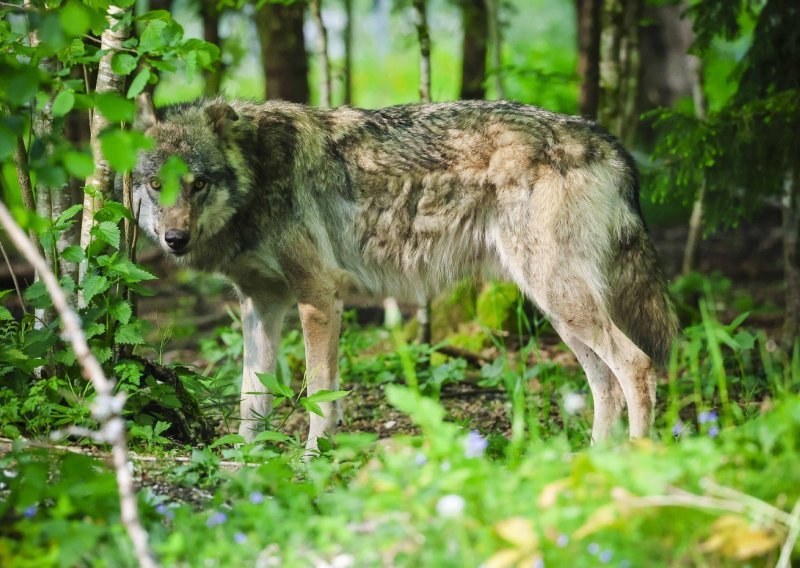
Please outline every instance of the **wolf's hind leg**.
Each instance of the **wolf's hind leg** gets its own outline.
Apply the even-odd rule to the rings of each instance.
[[[629,418],[630,438],[639,438],[648,436],[653,421],[656,393],[656,374],[650,358],[627,337],[602,310],[598,309],[590,322],[577,317],[564,321],[568,333],[573,335],[593,351],[604,362],[617,378],[627,404]],[[558,314],[561,319],[567,314]]]
[[[298,306],[303,330],[306,354],[307,393],[309,397],[320,390],[336,390],[338,386],[338,346],[341,321],[342,303],[336,291],[318,287],[313,294],[299,296]],[[311,412],[309,432],[306,448],[310,450],[316,450],[318,438],[334,433],[337,425],[341,418],[341,408],[338,403],[324,402],[319,404],[323,413],[323,417]]]
[[[554,319],[551,323],[564,341],[575,354],[586,375],[593,398],[594,404],[594,417],[592,431],[592,442],[597,443],[608,438],[620,420],[625,404],[624,394],[617,379],[610,369],[595,352],[569,331],[563,323]]]
[[[240,411],[241,421],[238,433],[250,442],[261,430],[262,419],[272,411],[272,398],[255,373],[274,372],[280,341],[280,334],[287,303],[283,298],[260,298],[257,303],[252,297],[244,297],[241,302],[241,313],[243,330],[244,356]]]

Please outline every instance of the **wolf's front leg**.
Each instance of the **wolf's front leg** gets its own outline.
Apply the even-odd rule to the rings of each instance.
[[[250,442],[262,429],[263,419],[272,411],[272,398],[255,373],[275,372],[281,329],[287,303],[278,298],[260,299],[257,303],[250,297],[245,297],[241,302],[241,311],[244,346],[244,357],[240,412],[241,421],[238,433]]]
[[[321,390],[338,390],[338,346],[341,323],[342,302],[335,293],[331,295],[314,294],[314,296],[300,299],[298,306],[303,329],[306,354],[307,393],[309,396]],[[338,401],[334,403],[326,402],[320,404],[324,417],[311,412],[309,434],[306,446],[309,450],[317,450],[317,439],[333,433],[341,419],[341,409]]]

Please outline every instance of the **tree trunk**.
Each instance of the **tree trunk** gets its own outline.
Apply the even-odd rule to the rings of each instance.
[[[640,64],[638,45],[639,31],[639,23],[642,5],[642,0],[606,0],[603,7],[601,18],[602,27],[600,49],[600,94],[598,112],[598,121],[628,145],[632,142],[638,121],[636,106]]]
[[[695,81],[692,61],[695,57],[687,54],[694,40],[691,19],[681,17],[686,9],[685,2],[677,5],[645,5],[643,9],[643,24],[639,29],[640,37],[639,42],[641,66],[640,83],[638,94],[637,110],[640,114],[659,107],[672,107],[681,98],[692,96]],[[656,136],[651,120],[640,120],[637,129],[637,141],[649,146],[655,142]]]
[[[485,0],[488,23],[489,39],[491,46],[490,52],[491,58],[492,75],[496,99],[505,99],[505,93],[502,72],[502,41],[499,14],[499,0]]]
[[[694,203],[689,225],[689,230],[682,265],[682,274],[687,275],[693,270],[694,262],[702,228],[703,211],[706,189],[706,183],[704,178]],[[702,83],[701,63],[697,58],[691,55],[686,55],[686,65],[690,68],[692,81],[691,90],[693,96],[696,116],[701,120],[706,120],[706,100]]]
[[[331,70],[328,55],[328,46],[327,29],[324,24],[322,16],[322,0],[310,0],[310,10],[317,29],[317,50],[319,59],[320,73],[320,106],[325,107],[332,107],[331,94],[332,89]]]
[[[309,103],[308,64],[304,40],[303,29],[305,2],[298,2],[288,5],[265,3],[256,14],[256,24],[261,48],[262,62],[266,83],[265,95],[267,99],[279,99],[303,103]]]
[[[784,192],[782,202],[782,216],[784,267],[786,287],[786,308],[783,333],[783,340],[788,350],[792,348],[800,333],[800,189],[800,175],[795,171],[787,174],[784,184]]]
[[[485,0],[461,0],[463,30],[462,73],[460,99],[485,99],[486,66],[488,37],[488,16]]]
[[[348,105],[352,105],[352,49],[353,27],[353,13],[352,0],[344,0],[345,19],[344,35],[343,39],[344,43],[344,58],[343,81],[344,85],[343,104]]]
[[[426,4],[425,0],[413,0],[413,6],[415,14],[415,22],[417,30],[420,52],[420,73],[419,86],[420,100],[425,103],[431,102],[431,75],[430,52],[430,37],[426,14]]]
[[[203,23],[203,39],[221,48],[219,32],[220,13],[217,7],[217,0],[201,0],[200,7],[200,12]],[[213,70],[204,70],[204,77],[205,81],[204,92],[205,96],[212,97],[217,95],[220,91],[224,69],[221,58],[212,64]]]
[[[583,117],[595,120],[598,114],[599,92],[601,13],[602,0],[576,0],[578,47],[578,74],[581,80],[579,96],[579,112]]]
[[[28,212],[36,212],[37,208],[30,176],[28,156],[23,137],[17,136],[17,147],[15,151],[14,158],[19,186],[23,205]],[[39,253],[44,254],[38,235],[34,229],[29,229],[28,233],[31,240]]]
[[[420,52],[420,79],[419,88],[420,98],[423,103],[431,103],[431,74],[430,51],[430,37],[426,14],[426,0],[413,0]],[[419,326],[416,340],[420,343],[430,343],[432,338],[431,315],[431,303],[429,298],[424,298],[417,312]]]
[[[93,174],[86,180],[80,242],[81,248],[85,250],[90,245],[94,214],[101,204],[104,197],[111,195],[113,191],[113,173],[108,162],[104,157],[101,148],[99,135],[109,125],[109,121],[98,111],[92,112],[91,135],[91,146],[95,167]],[[103,31],[101,38],[101,47],[106,53],[99,62],[95,93],[115,92],[122,94],[124,89],[125,77],[115,74],[111,67],[111,58],[114,52],[120,50],[124,41],[128,38],[130,30],[127,25],[118,25],[130,8],[122,8],[112,5],[108,10],[109,27]],[[88,260],[83,260],[80,265],[79,280],[82,282],[88,268]],[[79,304],[83,304],[83,299],[79,295]]]

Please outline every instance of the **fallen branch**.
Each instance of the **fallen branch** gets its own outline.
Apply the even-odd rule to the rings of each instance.
[[[435,347],[435,351],[444,355],[455,358],[460,358],[465,360],[472,365],[479,368],[483,365],[492,362],[493,359],[485,357],[472,351],[452,345],[443,345]]]
[[[28,237],[15,221],[4,203],[0,202],[0,222],[19,251],[34,267],[45,285],[60,316],[64,335],[69,341],[82,370],[83,377],[91,381],[97,395],[91,410],[93,416],[101,425],[100,436],[112,446],[112,455],[120,497],[121,519],[132,541],[140,566],[150,568],[158,566],[149,547],[147,534],[140,522],[127,449],[125,425],[121,415],[125,399],[124,393],[114,394],[114,383],[107,379],[98,361],[90,351],[78,317],[70,305],[65,294],[48,264]]]
[[[36,448],[53,452],[70,453],[102,459],[113,464],[113,455],[108,452],[99,451],[93,446],[69,446],[45,443],[37,440],[0,438],[0,455],[10,453],[16,444],[22,443],[26,447]],[[130,451],[129,456],[134,463],[179,464],[186,464],[191,463],[191,457],[183,456],[153,456],[141,455]],[[227,470],[235,471],[245,467],[257,467],[262,464],[235,461],[231,460],[220,460],[217,465]]]

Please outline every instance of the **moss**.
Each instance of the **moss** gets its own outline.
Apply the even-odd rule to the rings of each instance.
[[[521,296],[519,289],[514,284],[506,282],[487,282],[483,287],[477,299],[476,308],[478,322],[490,329],[500,331],[515,331],[517,323],[517,311]]]

